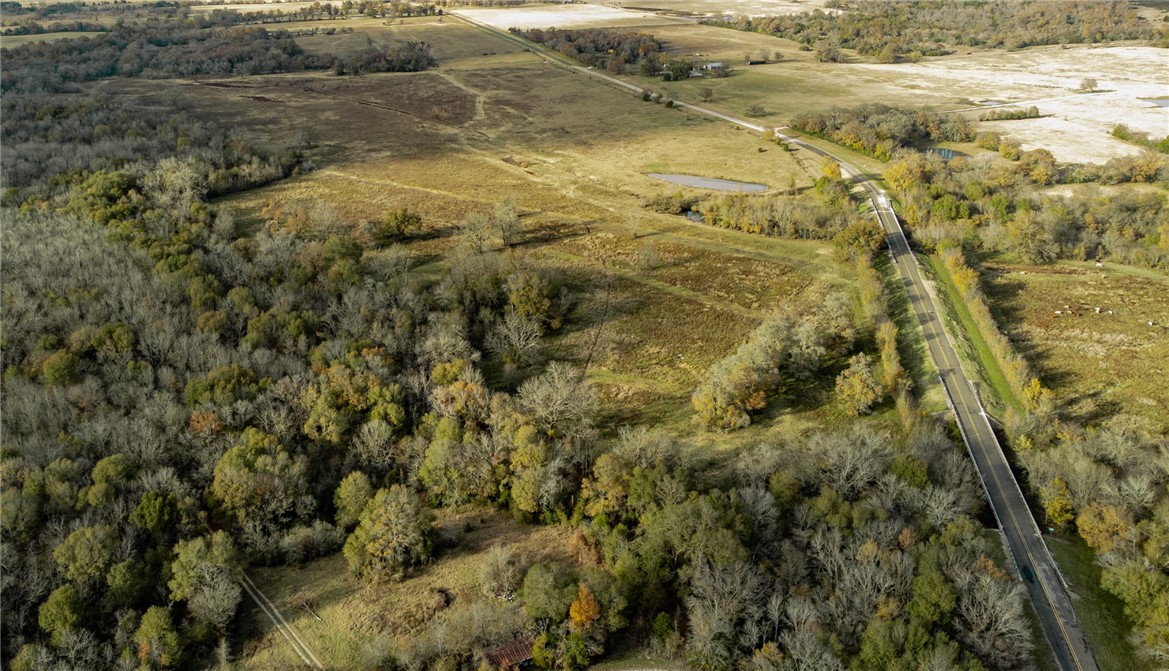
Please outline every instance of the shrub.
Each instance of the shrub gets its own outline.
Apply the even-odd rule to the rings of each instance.
[[[320,520],[316,520],[311,526],[297,526],[290,529],[281,539],[280,548],[287,562],[291,564],[300,564],[313,559],[331,554],[341,548],[345,541],[345,534],[344,530]]]

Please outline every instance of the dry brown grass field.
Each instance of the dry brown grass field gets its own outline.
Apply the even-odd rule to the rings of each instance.
[[[1094,263],[1063,262],[1047,266],[989,263],[983,278],[997,318],[1014,339],[1023,341],[1022,351],[1036,366],[1045,385],[1051,387],[1067,416],[1088,423],[1135,423],[1142,428],[1163,432],[1169,430],[1169,387],[1163,383],[1169,373],[1169,279],[1162,274],[1107,263],[1097,268]]]
[[[30,35],[18,35],[0,36],[0,48],[13,48],[27,44],[45,41],[53,41],[63,39],[81,38],[94,36],[97,33],[86,32],[64,31]]]
[[[178,101],[193,114],[243,126],[271,143],[290,142],[307,131],[318,170],[225,200],[245,222],[255,222],[268,203],[327,203],[351,223],[380,218],[389,208],[408,207],[421,213],[432,234],[409,244],[419,265],[444,264],[444,254],[457,244],[457,224],[471,212],[486,211],[506,195],[516,199],[528,240],[512,252],[519,262],[561,269],[578,296],[565,328],[549,340],[548,356],[590,364],[589,374],[601,390],[607,419],[658,424],[678,434],[691,434],[689,395],[708,366],[734,349],[769,311],[786,301],[806,301],[837,285],[845,287],[851,271],[835,263],[828,243],[781,240],[710,228],[678,216],[653,214],[642,207],[643,199],[675,188],[643,175],[653,170],[761,182],[778,189],[809,186],[817,170],[750,132],[657,105],[551,64],[494,35],[449,18],[390,25],[371,20],[346,21],[360,29],[353,35],[311,38],[310,49],[364,48],[366,36],[386,44],[425,35],[441,65],[431,72],[343,78],[321,73],[209,80],[107,81],[102,89],[135,98],[145,109]],[[844,419],[828,405],[780,412],[743,434],[743,441]]]

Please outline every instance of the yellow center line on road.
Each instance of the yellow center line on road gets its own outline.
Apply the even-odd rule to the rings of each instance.
[[[1055,602],[1049,589],[1043,574],[1039,569],[1030,548],[1024,539],[1024,532],[1023,527],[1019,522],[1013,507],[1008,502],[1004,501],[1008,513],[1022,541],[1023,549],[1030,566],[1035,567],[1034,574],[1038,579],[1039,584],[1047,600],[1058,613]],[[1055,617],[1068,648],[1069,654],[1077,669],[1084,670],[1073,648],[1071,636],[1067,631],[1062,617]],[[991,476],[1000,490],[1005,492],[997,470],[991,467]],[[958,401],[967,413],[971,412],[970,408],[963,397],[959,397]],[[979,441],[985,459],[987,455],[985,442]],[[987,458],[988,464],[991,459]]]
[[[948,371],[956,377],[960,371],[960,363],[952,359],[951,354],[956,355],[951,348],[947,348],[939,331],[940,323],[935,323],[936,315],[925,311],[919,304],[925,300],[921,293],[924,282],[914,258],[912,263],[902,257],[898,262],[909,280],[912,289],[911,300],[918,314],[918,322],[922,323],[931,340],[928,348],[936,361],[947,367]],[[1003,498],[1007,513],[1020,541],[1025,558],[1038,579],[1039,585],[1048,603],[1056,615],[1055,619],[1067,648],[1068,655],[1077,669],[1083,671],[1083,667],[1073,645],[1072,638],[1067,629],[1050,590],[1043,572],[1039,570],[1038,565],[1024,535],[1026,533],[1009,501]],[[976,441],[983,461],[987,464],[998,491],[1005,497],[1006,490],[990,455],[984,437]],[[960,404],[967,416],[973,417],[975,413],[971,408],[964,393],[950,395],[956,406]],[[971,426],[973,432],[977,438],[985,427]],[[962,417],[955,406],[955,421],[962,423]],[[878,209],[878,218],[884,229],[885,223]],[[994,505],[987,490],[988,501],[993,510]],[[942,384],[947,384],[943,373]],[[891,236],[895,233],[886,230]]]
[[[1034,567],[1034,574],[1037,578],[1046,599],[1056,613],[1055,619],[1068,649],[1069,655],[1078,670],[1083,671],[1083,667],[1072,645],[1072,639],[1065,626],[1063,618],[1059,616],[1057,605],[1049,589],[1043,572],[1039,570],[1038,565],[1024,536],[1025,532],[1017,517],[1013,506],[1004,498],[1005,507],[1022,545],[1022,549],[1030,567]],[[989,465],[990,475],[999,491],[1005,495],[1006,490],[991,457],[987,450],[986,440],[977,440],[977,444],[984,461]],[[950,361],[949,353],[940,341],[934,319],[927,315],[925,320],[936,347],[944,356],[938,358],[950,367],[955,362]],[[960,404],[964,412],[969,416],[975,415],[968,403],[964,394],[959,393],[950,396],[956,405]],[[981,432],[982,427],[971,426],[975,435]],[[956,415],[955,420],[961,424],[963,418]],[[955,369],[951,368],[949,372],[954,373]],[[993,501],[988,501],[993,508]],[[943,376],[942,384],[946,384]]]

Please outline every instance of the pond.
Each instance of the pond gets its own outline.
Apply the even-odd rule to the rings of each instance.
[[[720,179],[678,174],[648,173],[650,177],[660,180],[689,187],[702,188],[722,191],[741,192],[762,192],[768,190],[768,186],[763,184],[751,183]]]
[[[1159,107],[1169,107],[1169,98],[1140,98],[1140,100],[1151,103]]]

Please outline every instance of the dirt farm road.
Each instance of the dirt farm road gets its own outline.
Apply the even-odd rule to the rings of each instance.
[[[886,235],[887,243],[925,336],[929,353],[941,373],[940,380],[971,457],[976,467],[992,510],[1004,535],[1018,574],[1022,579],[1047,640],[1060,667],[1068,671],[1100,671],[1073,608],[1067,587],[1050,553],[972,384],[964,375],[959,358],[944,328],[936,299],[928,288],[887,193],[865,174],[838,156],[774,129],[777,137],[806,151],[839,162],[843,175],[866,190],[877,218]],[[558,57],[544,52],[525,40],[465,17],[458,18],[525,47],[559,66],[568,68],[640,95],[641,87],[596,71],[569,63]],[[766,127],[699,106],[675,101],[675,107],[721,119],[745,128],[765,133]]]
[[[286,640],[303,662],[310,668],[320,670],[324,668],[320,661],[313,652],[303,641],[271,601],[259,589],[246,574],[241,574],[240,583],[243,588],[256,603]]]

